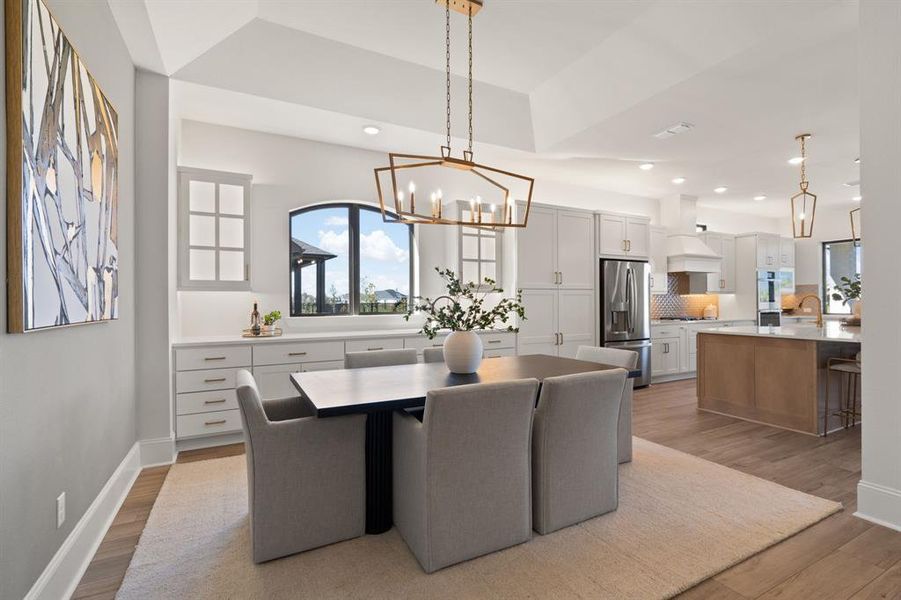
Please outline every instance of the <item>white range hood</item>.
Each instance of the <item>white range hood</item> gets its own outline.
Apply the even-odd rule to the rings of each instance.
[[[708,247],[696,234],[697,213],[697,197],[684,195],[661,200],[661,221],[669,230],[667,241],[667,271],[671,273],[721,273],[721,256]]]

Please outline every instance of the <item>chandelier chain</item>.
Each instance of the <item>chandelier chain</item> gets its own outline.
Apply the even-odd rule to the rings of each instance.
[[[446,137],[446,143],[448,150],[450,154],[451,140],[451,77],[450,58],[451,54],[450,37],[450,1],[446,1],[446,13],[445,17],[446,27]]]
[[[472,154],[473,150],[473,52],[472,5],[470,2],[468,14],[468,111],[468,131],[469,153]]]
[[[806,146],[805,144],[806,138],[805,134],[800,137],[801,159],[802,157],[801,166],[801,180],[800,184],[802,189],[806,190],[808,182],[806,176]]]

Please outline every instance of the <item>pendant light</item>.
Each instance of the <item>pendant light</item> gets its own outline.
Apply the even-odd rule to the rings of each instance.
[[[795,239],[812,237],[817,197],[808,191],[808,181],[806,175],[806,140],[812,136],[808,132],[795,137],[800,143],[801,154],[800,171],[800,191],[791,198],[793,235]]]
[[[482,0],[435,0],[445,8],[446,118],[446,145],[441,146],[439,156],[398,153],[389,153],[389,166],[374,169],[378,197],[384,221],[417,224],[463,225],[489,229],[526,226],[530,209],[534,179],[529,177],[475,162],[473,158],[472,94],[473,86],[473,70],[472,18],[482,7]],[[450,29],[451,9],[468,17],[468,109],[468,149],[462,152],[462,157],[453,157],[451,147],[451,102]],[[446,216],[444,206],[445,196],[453,201],[452,214]],[[514,204],[518,198],[525,208],[517,216]]]

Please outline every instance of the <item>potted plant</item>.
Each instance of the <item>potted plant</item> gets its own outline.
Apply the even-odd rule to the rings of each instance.
[[[263,318],[263,323],[264,325],[263,330],[267,332],[271,332],[274,330],[277,323],[281,318],[281,312],[277,310],[274,310],[267,314]]]
[[[432,340],[442,330],[451,330],[443,345],[445,364],[451,372],[463,374],[476,372],[481,362],[483,353],[482,341],[475,331],[505,326],[507,331],[519,331],[510,321],[514,315],[524,320],[525,311],[521,301],[521,291],[517,292],[515,298],[502,298],[490,309],[484,305],[489,294],[502,294],[503,290],[497,286],[495,281],[486,277],[481,285],[475,282],[462,283],[451,269],[435,268],[445,284],[448,293],[433,300],[428,298],[416,299],[404,318],[409,321],[414,311],[425,313],[426,320],[420,332]]]
[[[832,300],[841,301],[845,305],[851,305],[852,312],[855,318],[859,321],[861,314],[861,305],[862,295],[860,274],[855,274],[853,279],[843,276],[840,279],[840,283],[834,287],[835,291],[831,294]]]

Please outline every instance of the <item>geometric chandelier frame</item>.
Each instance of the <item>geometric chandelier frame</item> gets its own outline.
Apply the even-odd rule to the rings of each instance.
[[[808,132],[795,137],[800,143],[801,152],[800,175],[800,191],[791,197],[793,237],[797,239],[812,237],[816,208],[817,196],[807,190],[809,183],[806,176],[806,140],[812,136]]]

